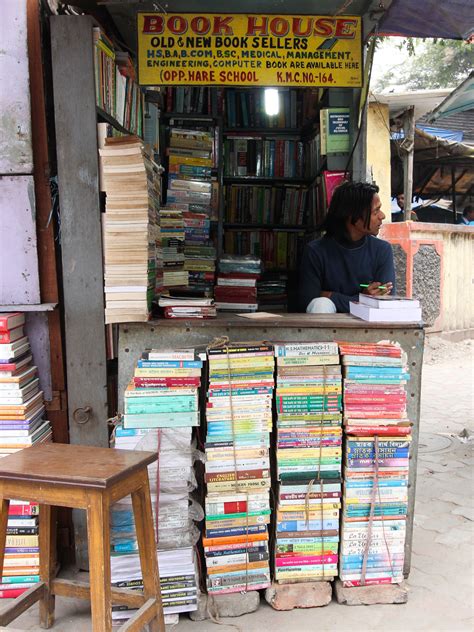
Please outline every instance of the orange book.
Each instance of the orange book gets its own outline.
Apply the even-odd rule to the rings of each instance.
[[[203,537],[202,541],[204,547],[212,546],[216,546],[228,544],[244,543],[251,542],[261,541],[265,541],[269,539],[267,531],[266,533],[261,533],[245,535],[237,536],[232,536],[213,538],[209,538]]]
[[[235,572],[240,571],[251,570],[264,569],[268,569],[268,561],[259,561],[257,562],[250,562],[247,564],[223,564],[220,566],[210,568],[209,566],[207,569],[207,574],[217,574]]]

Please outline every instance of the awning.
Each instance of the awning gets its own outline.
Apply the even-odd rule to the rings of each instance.
[[[474,147],[458,142],[451,141],[432,136],[416,127],[415,134],[413,184],[413,195],[434,196],[451,195],[454,181],[456,192],[460,194],[467,194],[474,191]],[[396,144],[392,142],[392,191],[403,190],[403,171]]]
[[[428,120],[431,122],[456,113],[474,109],[474,70],[466,80],[455,89],[434,109],[428,117]]]
[[[474,0],[415,0],[393,0],[387,14],[382,18],[380,26],[380,33],[384,35],[393,35],[413,37],[423,37],[467,40],[474,35]]]

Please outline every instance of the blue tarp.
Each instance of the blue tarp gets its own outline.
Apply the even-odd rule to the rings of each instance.
[[[394,0],[380,24],[380,33],[386,35],[398,35],[412,37],[423,37],[453,39],[467,39],[474,34],[474,0]]]
[[[464,137],[463,131],[459,130],[451,130],[434,127],[425,125],[417,124],[416,127],[421,130],[432,136],[455,142],[462,142]],[[397,132],[391,132],[391,140],[402,140],[404,137],[404,133],[402,129],[401,131]]]

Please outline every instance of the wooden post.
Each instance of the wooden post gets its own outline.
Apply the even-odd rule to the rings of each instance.
[[[411,106],[406,112],[404,116],[404,122],[403,127],[405,137],[403,143],[404,154],[403,157],[404,184],[404,220],[406,221],[411,219],[411,214],[413,190],[413,168],[414,146],[414,133],[415,127],[414,110],[414,106]]]
[[[455,225],[457,222],[456,196],[456,167],[453,165],[451,168],[451,177],[452,199],[453,222]]]

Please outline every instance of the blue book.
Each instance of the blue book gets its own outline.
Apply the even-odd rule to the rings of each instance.
[[[124,428],[149,428],[172,427],[181,427],[198,426],[200,422],[197,411],[191,411],[193,412],[161,413],[133,414],[128,413],[124,414]]]
[[[332,530],[339,530],[339,520],[335,519],[322,520],[294,520],[277,522],[277,532],[300,531],[302,532],[307,531]]]
[[[220,537],[239,536],[250,534],[263,533],[267,531],[266,525],[253,525],[255,526],[242,527],[219,529],[206,529],[206,538]]]
[[[181,360],[151,360],[139,359],[136,365],[140,368],[202,368],[203,364],[200,360],[189,361]]]
[[[11,584],[32,583],[39,582],[40,578],[39,575],[19,575],[15,576],[2,576],[0,579],[0,583],[5,584]]]
[[[378,487],[408,487],[408,481],[399,479],[388,480],[384,480],[378,479]],[[360,488],[373,487],[373,480],[354,481],[346,480],[345,485],[346,489],[355,488]]]
[[[179,398],[147,398],[125,398],[124,405],[125,413],[138,414],[167,413],[176,413],[197,411],[198,405],[195,396],[188,400]],[[158,401],[162,399],[167,401]]]

